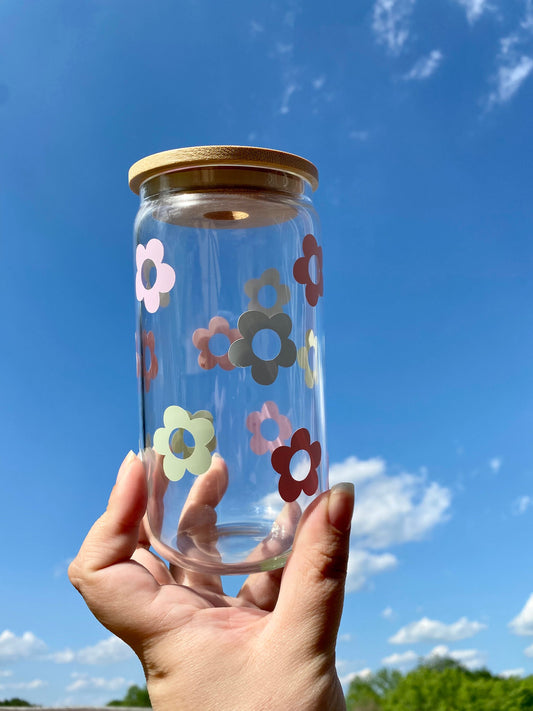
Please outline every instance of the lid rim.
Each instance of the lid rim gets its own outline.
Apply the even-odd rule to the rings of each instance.
[[[295,154],[268,148],[227,145],[210,145],[174,149],[157,153],[144,157],[132,165],[128,174],[129,186],[134,193],[139,194],[142,184],[147,180],[158,175],[193,168],[209,167],[229,165],[247,167],[255,167],[261,169],[275,169],[294,174],[309,183],[314,192],[318,186],[318,171],[315,165],[306,159]]]

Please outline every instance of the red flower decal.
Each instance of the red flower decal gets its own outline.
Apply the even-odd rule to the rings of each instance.
[[[322,247],[318,246],[316,239],[312,234],[308,234],[304,237],[302,245],[304,256],[296,260],[293,269],[293,276],[297,282],[306,286],[305,292],[308,303],[312,306],[316,306],[319,297],[323,295],[323,258]],[[314,279],[310,276],[310,259],[315,256],[316,273]]]
[[[143,330],[142,333],[142,367],[144,386],[146,392],[149,392],[151,381],[157,376],[158,370],[158,361],[155,352],[155,340],[153,332],[147,332]],[[146,363],[147,361],[146,352],[148,348],[150,355],[150,368],[147,370]]]
[[[317,469],[321,461],[321,444],[317,441],[311,443],[309,430],[300,427],[292,436],[290,446],[281,446],[274,450],[271,456],[271,462],[273,467],[281,476],[278,487],[281,498],[288,503],[296,500],[302,491],[310,497],[317,491],[319,483]],[[290,466],[293,456],[300,451],[306,451],[309,456],[309,470],[305,476],[296,478],[291,473]]]
[[[226,336],[231,344],[242,336],[238,329],[230,329],[228,321],[222,317],[217,316],[210,319],[209,329],[199,328],[193,333],[192,340],[195,347],[201,351],[198,357],[198,362],[201,368],[208,370],[213,368],[218,364],[222,369],[227,371],[231,370],[235,367],[229,360],[227,352],[219,356],[214,355],[209,348],[209,342],[212,337],[217,334],[222,334]]]

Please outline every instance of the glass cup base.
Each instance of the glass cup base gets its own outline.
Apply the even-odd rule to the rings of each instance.
[[[236,523],[229,525],[210,526],[207,532],[201,529],[182,531],[170,541],[170,546],[154,536],[153,532],[149,531],[150,542],[155,551],[171,563],[188,570],[219,575],[230,575],[247,574],[277,569],[284,566],[292,548],[293,536],[284,535],[277,527],[261,524]]]

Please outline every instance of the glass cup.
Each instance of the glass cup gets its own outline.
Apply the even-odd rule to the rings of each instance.
[[[219,574],[256,572],[281,567],[287,559],[299,519],[309,503],[328,487],[324,400],[322,304],[323,288],[322,253],[318,219],[309,196],[319,183],[315,165],[298,156],[268,149],[233,146],[204,146],[161,152],[138,161],[129,171],[130,188],[142,198],[135,222],[135,288],[137,303],[137,356],[139,384],[141,456],[146,468],[149,493],[147,516],[151,546],[168,561],[188,569]]]

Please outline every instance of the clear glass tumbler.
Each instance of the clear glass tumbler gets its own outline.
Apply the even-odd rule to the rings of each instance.
[[[162,152],[140,160],[129,171],[130,188],[142,198],[135,223],[135,290],[137,302],[137,348],[139,383],[141,454],[146,469],[149,491],[147,514],[152,547],[170,562],[192,570],[224,574],[254,572],[282,567],[290,551],[296,526],[304,509],[318,494],[328,488],[324,401],[322,304],[323,288],[322,253],[318,219],[309,196],[319,183],[316,166],[299,156],[269,149],[232,146],[204,146]]]

